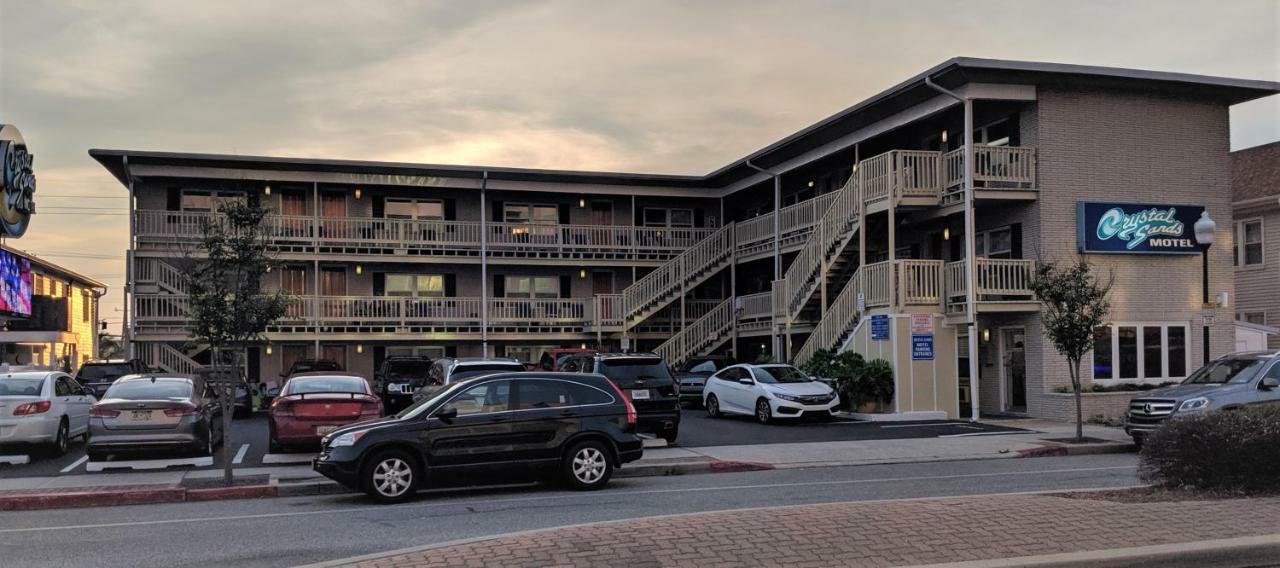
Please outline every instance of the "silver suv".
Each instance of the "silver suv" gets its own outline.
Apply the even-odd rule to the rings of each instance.
[[[1131,400],[1124,429],[1140,447],[1145,436],[1157,429],[1167,418],[1217,410],[1230,410],[1253,404],[1280,404],[1280,352],[1262,351],[1233,353],[1222,357],[1197,370],[1180,384],[1159,389]]]

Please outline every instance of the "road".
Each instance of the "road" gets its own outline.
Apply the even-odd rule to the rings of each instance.
[[[697,447],[731,445],[920,438],[1017,431],[1015,429],[987,424],[973,424],[963,421],[902,422],[886,423],[866,422],[838,419],[829,422],[803,421],[784,421],[762,426],[750,417],[736,416],[710,419],[703,410],[685,409],[682,415],[682,423],[678,445],[682,447]],[[266,414],[260,413],[252,417],[235,420],[228,442],[235,467],[250,467],[280,465],[291,456],[277,455],[268,456],[267,447],[268,430]],[[87,473],[83,441],[78,439],[72,443],[68,453],[55,459],[30,452],[30,462],[22,465],[0,465],[0,478],[81,475]],[[27,448],[0,449],[0,454],[28,454]],[[214,464],[205,469],[222,469],[221,450],[214,457]],[[292,457],[303,458],[310,453],[303,451]]]
[[[450,540],[581,523],[659,515],[796,504],[1122,486],[1136,484],[1136,457],[1129,453],[1059,458],[1019,459],[780,470],[747,473],[618,479],[601,492],[580,493],[539,486],[436,492],[399,506],[378,506],[360,495],[343,495],[12,513],[0,513],[0,557],[11,566],[214,566],[280,566],[328,560]]]

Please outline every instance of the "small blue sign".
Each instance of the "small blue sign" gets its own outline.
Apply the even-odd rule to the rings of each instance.
[[[889,336],[889,315],[873,315],[870,322],[871,328],[871,340],[888,340]]]
[[[1178,205],[1078,202],[1077,207],[1077,242],[1079,251],[1088,253],[1125,254],[1198,254],[1201,249],[1194,236],[1193,226],[1204,211],[1203,206]]]
[[[912,360],[934,360],[934,335],[912,335]]]

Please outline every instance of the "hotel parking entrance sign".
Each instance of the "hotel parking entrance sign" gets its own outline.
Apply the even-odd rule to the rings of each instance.
[[[1077,242],[1079,251],[1083,253],[1126,254],[1198,254],[1201,249],[1195,240],[1193,226],[1204,210],[1203,206],[1157,204],[1079,202],[1077,206]]]

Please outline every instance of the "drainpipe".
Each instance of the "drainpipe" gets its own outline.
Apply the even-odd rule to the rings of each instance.
[[[959,95],[934,83],[930,77],[925,77],[925,84],[935,90],[962,103],[964,112],[964,179],[963,183],[964,201],[964,222],[966,289],[966,324],[969,329],[968,338],[970,389],[971,421],[975,422],[979,419],[978,378],[979,367],[978,356],[978,333],[976,315],[976,269],[974,192],[973,173],[974,145],[973,132],[973,99]]]
[[[489,353],[488,332],[488,291],[489,281],[487,271],[487,258],[488,254],[487,243],[487,221],[488,213],[485,208],[487,203],[486,196],[488,174],[487,170],[482,172],[482,182],[480,190],[480,205],[481,217],[480,221],[481,237],[481,274],[482,278],[481,287],[482,294],[481,317],[482,355],[487,357]]]
[[[781,174],[761,168],[751,163],[750,158],[743,162],[750,168],[773,178],[774,186],[773,235],[774,282],[783,279],[780,251],[780,213],[781,191]],[[779,362],[783,362],[787,359],[783,353],[780,339],[777,334],[778,324],[776,312],[777,306],[774,306],[772,320],[773,331],[772,336],[774,357]]]

